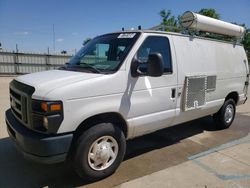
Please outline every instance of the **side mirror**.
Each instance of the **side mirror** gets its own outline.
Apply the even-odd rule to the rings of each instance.
[[[163,59],[160,53],[151,53],[153,54],[149,54],[148,59],[149,60],[145,63],[140,62],[140,61],[135,58],[132,60],[131,67],[131,74],[133,77],[144,76],[148,76],[157,77],[162,76],[162,75],[164,71],[163,63]]]
[[[140,72],[139,70],[138,72],[139,67],[141,63],[135,56],[132,60],[131,65],[131,73],[132,77],[137,77],[141,75]]]
[[[162,76],[164,72],[163,61],[162,55],[159,53],[151,53],[153,54],[149,54],[148,59],[148,64],[147,62],[148,66],[147,74],[148,76],[157,77]]]

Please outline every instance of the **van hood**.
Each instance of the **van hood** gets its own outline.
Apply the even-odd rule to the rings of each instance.
[[[91,79],[103,76],[102,74],[87,73],[81,72],[68,71],[60,70],[48,70],[50,71],[46,71],[29,74],[17,77],[15,80],[22,83],[32,86],[35,88],[34,98],[41,98],[42,96],[46,96],[47,93],[57,88],[59,88],[69,84]],[[39,96],[36,96],[37,93],[39,93]]]

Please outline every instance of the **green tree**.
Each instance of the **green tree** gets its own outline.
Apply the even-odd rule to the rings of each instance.
[[[172,31],[179,32],[180,30],[179,26],[178,21],[175,16],[171,15],[171,11],[169,10],[167,10],[167,11],[163,9],[164,10],[159,11],[161,12],[159,13],[162,19],[161,25],[165,31]]]
[[[243,38],[242,43],[247,53],[248,59],[249,64],[250,62],[250,29],[248,29],[250,28],[246,29],[246,32]]]
[[[220,19],[220,14],[215,11],[217,10],[210,8],[205,8],[201,9],[198,13],[202,15],[217,19]]]

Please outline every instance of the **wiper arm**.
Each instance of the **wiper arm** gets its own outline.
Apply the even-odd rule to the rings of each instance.
[[[92,69],[94,73],[101,73],[101,71],[96,68],[95,67],[90,65],[91,64],[86,63],[82,62],[84,63],[77,63],[77,65],[85,65],[86,67],[91,69],[91,71]]]
[[[70,68],[87,68],[91,70],[91,72],[96,73],[101,73],[101,71],[96,68],[93,66],[92,66],[89,64],[82,62],[84,63],[77,63],[73,64],[67,63],[65,68],[67,69],[67,67]],[[84,65],[84,67],[80,66],[83,65]]]

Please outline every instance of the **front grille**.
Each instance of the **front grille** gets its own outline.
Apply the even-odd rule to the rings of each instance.
[[[10,102],[12,111],[18,120],[19,119],[22,123],[26,124],[28,123],[27,120],[27,98],[26,96],[22,94],[22,92],[14,88],[10,88]]]
[[[32,123],[31,116],[28,114],[31,114],[31,97],[35,90],[35,88],[17,81],[15,80],[13,80],[10,84],[10,104],[12,112],[16,118],[21,123],[27,127],[30,128],[32,128]]]

